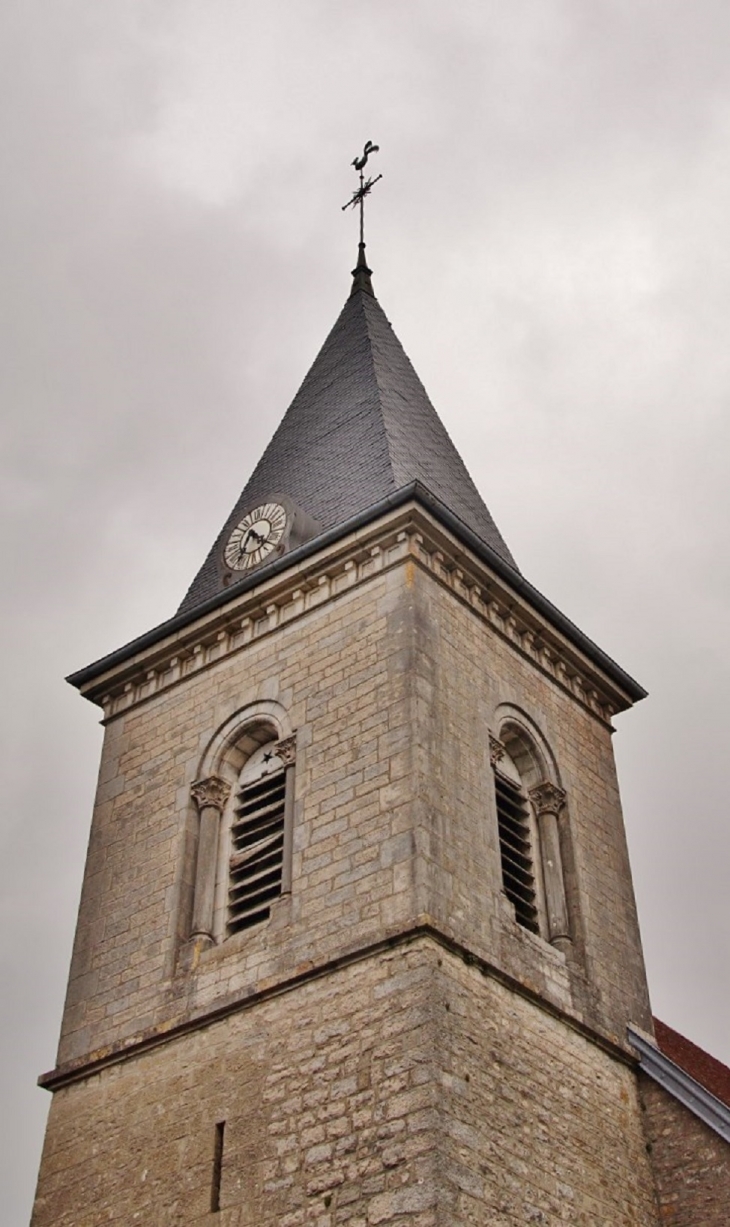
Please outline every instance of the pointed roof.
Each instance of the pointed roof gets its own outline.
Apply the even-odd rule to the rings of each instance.
[[[232,530],[248,510],[275,494],[285,494],[317,523],[323,532],[339,525],[416,480],[421,483],[510,566],[517,569],[510,552],[371,288],[370,273],[361,250],[350,297],[278,428],[237,501],[178,611],[186,614],[222,590],[218,554]]]

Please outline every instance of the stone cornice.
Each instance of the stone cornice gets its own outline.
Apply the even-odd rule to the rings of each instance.
[[[514,977],[474,952],[437,926],[431,916],[419,916],[412,927],[393,931],[380,940],[368,945],[355,945],[329,960],[311,964],[262,987],[240,990],[200,1011],[182,1018],[170,1019],[115,1044],[70,1061],[40,1076],[37,1084],[52,1092],[95,1075],[107,1068],[214,1023],[337,971],[423,940],[429,940],[477,970],[486,978],[495,980],[549,1015],[560,1020],[569,1028],[623,1064],[633,1068],[637,1062],[630,1049],[620,1046],[616,1040],[598,1031],[575,1013],[542,996],[533,986]]]
[[[171,633],[127,651],[120,660],[112,658],[72,678],[84,695],[103,708],[106,720],[111,719],[292,622],[366,582],[384,570],[409,563],[418,565],[471,609],[484,622],[597,717],[608,724],[615,712],[624,710],[643,693],[627,676],[623,687],[553,624],[529,598],[530,588],[516,573],[513,586],[469,549],[415,498],[346,536],[255,585]]]

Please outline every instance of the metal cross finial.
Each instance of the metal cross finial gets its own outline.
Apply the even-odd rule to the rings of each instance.
[[[374,185],[383,177],[379,173],[376,177],[365,180],[363,172],[369,156],[378,151],[379,147],[371,141],[367,141],[364,147],[362,156],[355,158],[351,164],[359,173],[360,186],[353,194],[352,198],[342,207],[342,211],[359,204],[360,220],[360,244],[364,246],[364,201]]]

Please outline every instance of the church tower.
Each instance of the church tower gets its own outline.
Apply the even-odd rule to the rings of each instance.
[[[374,295],[362,244],[351,295],[174,618],[69,679],[104,715],[104,746],[57,1064],[41,1081],[53,1094],[33,1227],[223,1224],[227,1227],[335,1227],[566,1224],[653,1227],[658,1222],[628,1027],[649,1036],[652,1026],[611,742],[612,718],[643,696],[644,690],[524,579]]]

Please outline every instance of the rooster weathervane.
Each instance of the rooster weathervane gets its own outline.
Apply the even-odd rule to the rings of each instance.
[[[370,155],[379,151],[379,146],[368,140],[365,145],[361,156],[355,158],[351,164],[359,173],[360,183],[359,187],[353,194],[350,200],[342,207],[342,212],[359,204],[360,224],[360,244],[364,246],[364,202],[375,184],[383,177],[380,173],[374,178],[364,179],[364,169]]]

